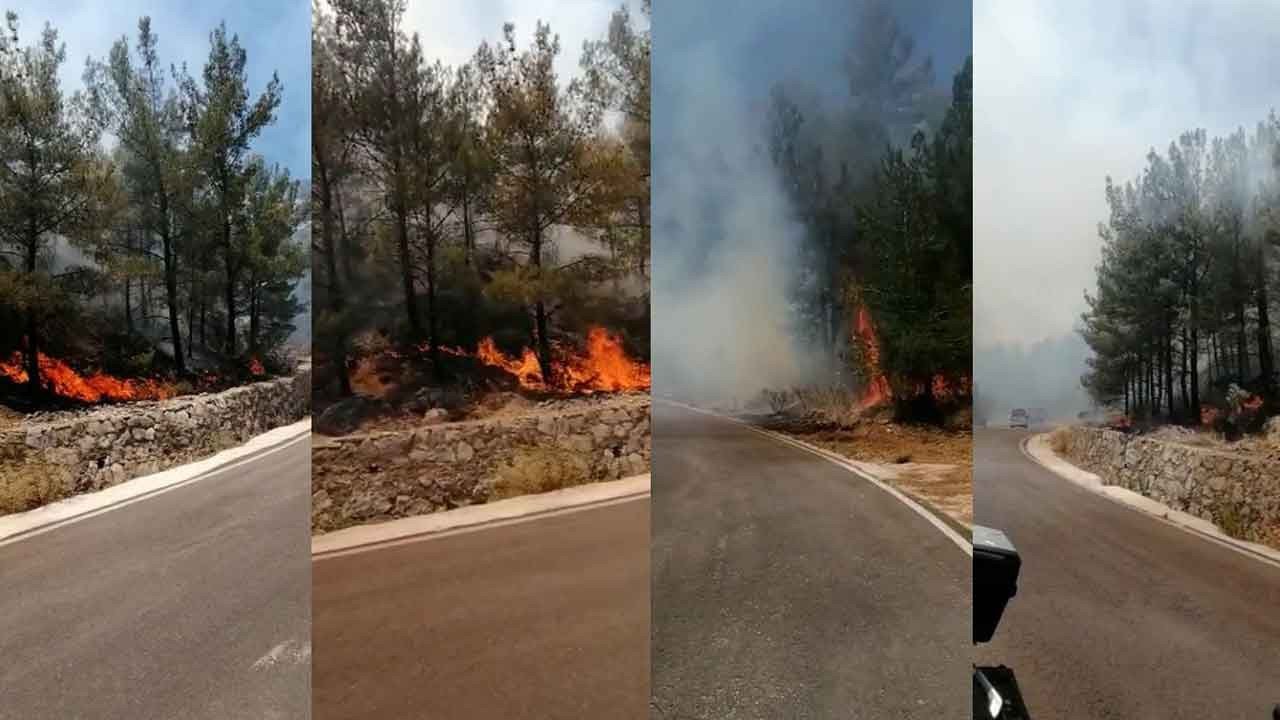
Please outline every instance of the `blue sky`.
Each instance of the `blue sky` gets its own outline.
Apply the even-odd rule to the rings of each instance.
[[[184,61],[192,75],[198,76],[208,52],[210,32],[224,19],[230,32],[238,35],[247,53],[250,91],[254,97],[262,91],[274,70],[283,84],[283,95],[276,122],[258,138],[253,149],[269,160],[287,167],[295,178],[310,178],[310,0],[175,2],[171,0],[61,0],[54,2],[36,0],[10,1],[4,6],[18,13],[22,44],[36,40],[43,25],[50,21],[67,47],[67,60],[62,69],[63,91],[68,93],[83,88],[82,74],[86,58],[104,59],[114,41],[127,34],[131,47],[135,42],[138,17],[150,15],[163,62],[181,65]]]

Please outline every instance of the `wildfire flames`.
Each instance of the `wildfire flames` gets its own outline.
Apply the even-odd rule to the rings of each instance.
[[[651,373],[648,365],[631,359],[626,353],[620,338],[599,327],[592,327],[588,333],[585,353],[578,353],[563,345],[557,345],[552,349],[557,361],[555,381],[550,386],[544,381],[535,351],[525,347],[519,357],[508,356],[498,349],[492,338],[483,338],[474,354],[455,348],[445,350],[451,354],[474,357],[484,364],[502,369],[516,377],[521,387],[531,390],[573,392],[608,392],[648,390],[651,384]]]
[[[855,333],[862,345],[865,356],[865,362],[871,379],[860,402],[860,406],[865,409],[885,403],[892,397],[888,380],[880,369],[879,356],[880,352],[879,341],[869,314],[865,307],[859,307],[855,319]]]
[[[855,319],[855,333],[863,348],[865,362],[871,379],[860,402],[860,407],[864,409],[872,407],[888,402],[892,397],[892,391],[887,378],[880,367],[880,349],[879,340],[869,313],[865,307],[859,307]],[[949,380],[941,374],[933,375],[930,389],[933,396],[940,399],[950,398],[958,394],[963,395],[969,392],[969,381],[966,377],[958,380]],[[915,391],[922,394],[926,388],[919,385]]]
[[[265,374],[265,370],[263,365],[257,357],[251,357],[248,367],[250,373],[255,376],[261,376]]]
[[[57,395],[86,402],[165,399],[174,396],[176,392],[172,384],[150,379],[122,379],[104,373],[80,374],[62,361],[40,353],[38,357],[41,379],[46,387]],[[15,352],[8,362],[0,362],[0,375],[15,383],[22,384],[29,381],[21,352]]]

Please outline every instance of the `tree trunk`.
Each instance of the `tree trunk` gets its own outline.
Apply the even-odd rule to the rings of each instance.
[[[1123,393],[1124,413],[1127,418],[1130,414],[1131,407],[1130,400],[1130,387],[1131,385],[1130,376],[1127,370],[1125,372],[1123,384]]]
[[[131,336],[135,333],[132,308],[132,283],[130,279],[126,278],[124,284],[124,312],[126,323],[126,331]]]
[[[548,332],[547,314],[544,300],[539,296],[535,303],[535,329],[537,337],[537,351],[539,364],[544,382],[549,388],[553,383],[554,379]],[[536,227],[532,233],[531,244],[530,263],[537,268],[541,269],[542,230]]]
[[[260,283],[254,276],[250,283],[250,323],[248,344],[250,355],[256,358],[259,352],[260,317]]]
[[[237,352],[235,292],[236,278],[236,271],[231,240],[232,229],[229,220],[224,218],[223,225],[223,243],[225,258],[226,281],[225,286],[225,301],[227,314],[226,325],[225,351],[228,357],[234,357]]]
[[[1180,392],[1184,414],[1191,418],[1191,403],[1188,388],[1189,360],[1189,340],[1187,328],[1184,326],[1181,330],[1181,343],[1180,382]]]
[[[188,359],[195,359],[193,354],[196,313],[195,295],[197,292],[197,274],[193,263],[189,282],[187,318],[187,340],[186,347]]]
[[[1192,325],[1191,330],[1191,421],[1200,423],[1200,329]]]
[[[473,267],[474,242],[475,243],[470,204],[470,172],[468,168],[465,188],[462,194],[462,212],[464,239],[464,262],[467,267]]]
[[[1262,393],[1270,403],[1275,397],[1274,361],[1269,314],[1269,300],[1267,292],[1265,273],[1265,265],[1260,261],[1257,266],[1257,289],[1255,293],[1255,301],[1258,318],[1256,337],[1258,351]]]
[[[1246,310],[1244,302],[1240,301],[1236,307],[1238,321],[1237,346],[1238,380],[1242,385],[1249,380],[1249,371],[1247,335]]]
[[[323,253],[325,268],[329,281],[329,302],[330,310],[334,315],[335,336],[331,352],[331,361],[336,371],[339,397],[349,397],[352,393],[349,374],[347,366],[345,328],[342,316],[345,300],[342,281],[338,274],[337,259],[337,245],[334,231],[333,214],[333,191],[330,184],[326,165],[322,162],[318,162],[322,220],[321,227]],[[317,155],[322,158],[322,154],[317,150]]]
[[[167,197],[162,186],[160,196],[161,233],[167,310],[176,371],[179,376],[186,375],[186,367],[182,349],[177,275],[178,271],[176,254],[171,231]]]
[[[421,338],[422,332],[416,301],[412,263],[409,246],[408,228],[406,203],[403,196],[398,196],[395,200],[396,207],[394,211],[396,218],[397,244],[401,275],[403,296],[406,308],[410,336],[412,340],[416,341]]]
[[[441,362],[438,335],[438,321],[436,305],[436,287],[435,264],[436,243],[435,232],[431,225],[430,211],[428,212],[426,234],[427,266],[426,270],[428,335],[429,355],[436,381],[442,381],[445,375]]]
[[[25,353],[27,376],[27,393],[34,399],[41,394],[41,383],[39,362],[40,332],[37,308],[32,304],[28,304],[26,311],[26,323],[27,339]],[[33,278],[37,267],[39,240],[34,221],[30,221],[26,249],[26,271],[29,278]]]
[[[1176,416],[1174,401],[1173,347],[1173,336],[1172,323],[1166,333],[1164,348],[1164,392],[1167,417],[1171,422]]]

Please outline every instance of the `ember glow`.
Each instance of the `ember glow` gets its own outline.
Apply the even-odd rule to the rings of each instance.
[[[265,368],[257,357],[251,357],[248,368],[250,373],[255,376],[261,376],[265,374]]]
[[[651,385],[651,371],[648,365],[630,358],[625,351],[621,338],[598,326],[589,329],[585,352],[579,352],[561,343],[552,347],[557,376],[550,388],[543,378],[536,354],[532,349],[525,347],[519,356],[508,356],[498,348],[492,338],[484,338],[478,345],[473,357],[485,364],[502,369],[516,377],[521,387],[530,390],[587,393],[600,391],[611,392],[648,390]],[[457,348],[447,351],[456,355],[473,355]]]
[[[38,357],[41,379],[47,389],[59,396],[91,403],[106,401],[153,400],[173,397],[177,392],[171,383],[150,379],[122,379],[104,373],[80,374],[64,362],[41,353]],[[29,380],[22,353],[14,352],[8,362],[0,362],[0,375],[15,383],[22,384]]]

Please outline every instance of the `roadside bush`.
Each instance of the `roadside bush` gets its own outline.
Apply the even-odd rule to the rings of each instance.
[[[46,464],[27,463],[19,468],[0,466],[0,515],[27,511],[63,499],[69,495],[64,475],[65,471]]]
[[[1057,455],[1064,456],[1071,450],[1071,443],[1072,435],[1070,429],[1066,427],[1058,427],[1049,434],[1048,440],[1051,448]]]
[[[577,453],[560,447],[533,447],[518,451],[510,464],[500,468],[494,481],[492,499],[499,499],[545,492],[584,484],[590,481],[590,470],[586,459]]]

